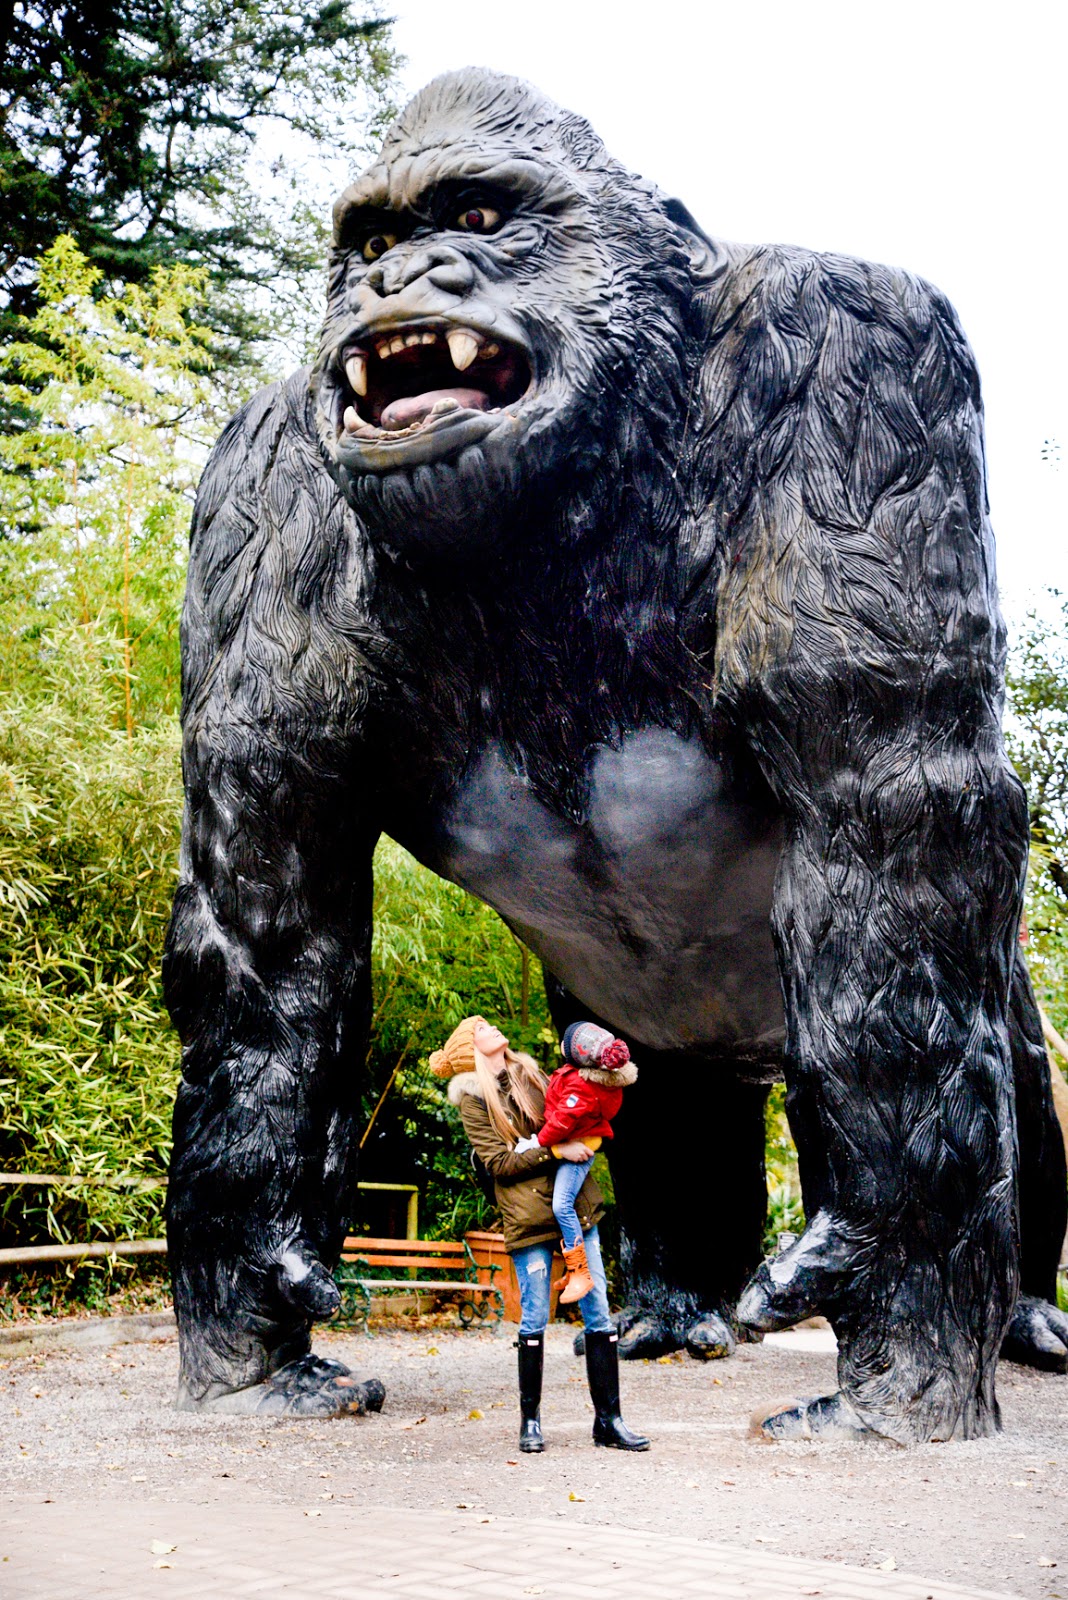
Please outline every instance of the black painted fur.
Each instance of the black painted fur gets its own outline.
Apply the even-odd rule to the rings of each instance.
[[[1026,852],[1027,810],[1000,739],[1003,648],[985,496],[978,377],[951,308],[935,290],[900,271],[796,249],[733,247],[705,240],[681,206],[624,172],[584,123],[513,80],[470,71],[437,80],[405,111],[376,164],[339,203],[326,329],[316,370],[259,395],[222,434],[198,495],[184,636],[186,846],[166,959],[167,996],[185,1045],[168,1219],[187,1404],[253,1384],[307,1345],[309,1321],[325,1312],[353,1171],[357,1077],[366,1025],[371,853],[381,830],[494,901],[534,948],[556,949],[569,931],[509,845],[498,857],[457,820],[472,794],[519,796],[532,848],[563,849],[584,946],[624,974],[657,971],[704,845],[672,875],[655,870],[657,804],[641,787],[652,758],[702,776],[705,808],[772,866],[750,889],[755,925],[772,926],[786,1020],[746,1023],[745,993],[716,1002],[696,1031],[601,1007],[603,1022],[633,1039],[646,1111],[621,1130],[618,1167],[632,1299],[670,1344],[703,1317],[727,1317],[758,1257],[763,1208],[761,1118],[767,1063],[783,1057],[811,1227],[796,1247],[753,1280],[742,1309],[760,1327],[826,1309],[840,1334],[842,1389],[870,1427],[899,1440],[981,1434],[996,1426],[993,1368],[1018,1292],[1015,1127],[1008,1005]],[[387,326],[480,328],[525,353],[531,386],[492,414],[460,415],[455,446],[354,432],[344,360]],[[600,752],[614,752],[644,855],[598,831]],[[1038,1070],[1019,1047],[1047,1216],[1059,1207]],[[452,211],[477,191],[503,210],[495,232],[459,231]],[[611,986],[583,992],[584,956],[555,1004],[594,1012]],[[1036,1243],[1033,1294],[1048,1294],[1050,1240]],[[731,952],[729,929],[708,946],[709,983]],[[1033,1002],[1021,978],[1018,1035],[1034,1037]],[[364,240],[384,234],[397,242],[368,262]]]

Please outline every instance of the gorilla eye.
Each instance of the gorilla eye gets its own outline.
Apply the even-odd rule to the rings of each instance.
[[[362,248],[362,253],[365,260],[374,261],[396,245],[398,236],[391,234],[375,234],[367,239]]]
[[[461,230],[482,233],[491,232],[501,221],[500,212],[488,206],[467,208],[458,215],[455,225]]]

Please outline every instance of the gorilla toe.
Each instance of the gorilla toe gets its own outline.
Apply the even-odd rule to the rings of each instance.
[[[1001,1348],[1002,1359],[1061,1374],[1068,1374],[1068,1315],[1049,1302],[1030,1296],[1021,1296]]]
[[[702,1319],[690,1325],[686,1331],[685,1345],[689,1354],[696,1359],[703,1360],[723,1359],[732,1355],[736,1348],[736,1340],[726,1321],[715,1313],[707,1313]]]
[[[871,1439],[878,1437],[863,1424],[844,1395],[837,1393],[832,1395],[813,1399],[802,1399],[784,1406],[780,1403],[756,1413],[751,1420],[751,1431],[767,1441],[786,1442],[824,1437],[844,1440]]]
[[[739,1322],[764,1332],[790,1327],[830,1306],[845,1285],[864,1269],[872,1247],[870,1242],[862,1247],[839,1220],[823,1210],[817,1214],[800,1239],[787,1250],[764,1261],[744,1291],[736,1311]]]

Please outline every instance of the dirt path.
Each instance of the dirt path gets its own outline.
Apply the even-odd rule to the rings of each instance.
[[[316,1347],[384,1380],[389,1396],[382,1417],[324,1423],[188,1417],[171,1410],[177,1354],[174,1339],[113,1349],[17,1358],[0,1363],[0,1491],[10,1498],[311,1506],[350,1502],[608,1524],[886,1570],[898,1569],[1042,1600],[1068,1600],[1068,1380],[1005,1365],[998,1376],[1006,1431],[997,1440],[902,1450],[881,1443],[764,1445],[748,1436],[747,1421],[755,1406],[779,1396],[828,1392],[834,1385],[834,1353],[812,1348],[813,1335],[785,1335],[720,1363],[700,1365],[685,1357],[623,1367],[624,1415],[656,1441],[648,1455],[625,1456],[593,1449],[583,1366],[571,1354],[568,1329],[550,1329],[543,1417],[549,1448],[540,1458],[517,1454],[511,1338],[442,1330],[325,1336]]]

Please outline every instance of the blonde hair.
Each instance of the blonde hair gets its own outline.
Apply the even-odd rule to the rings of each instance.
[[[544,1121],[544,1075],[533,1058],[527,1054],[506,1048],[504,1054],[508,1072],[498,1078],[479,1051],[475,1051],[475,1070],[484,1099],[490,1121],[498,1135],[509,1145],[535,1132]],[[500,1080],[506,1076],[510,1096],[525,1125],[519,1128],[510,1114]]]

